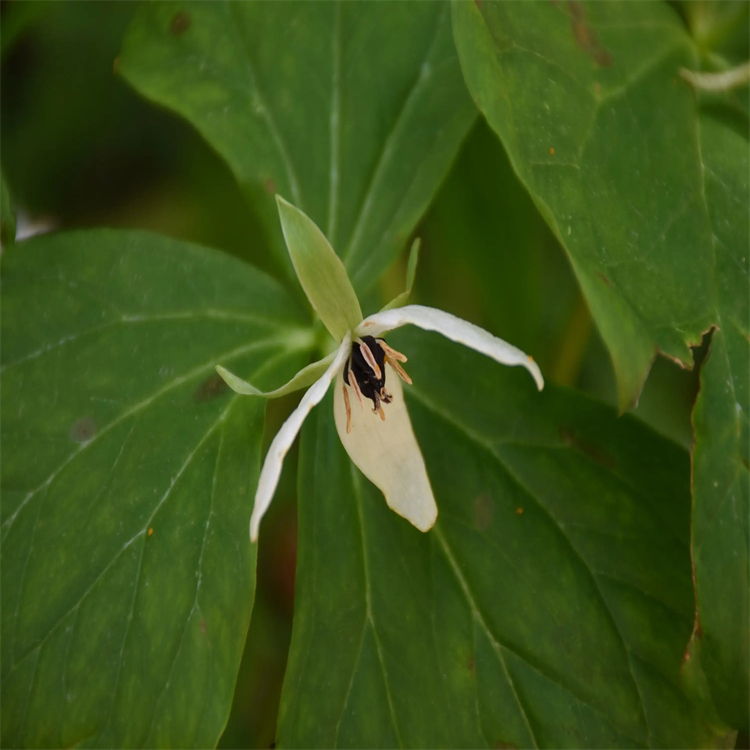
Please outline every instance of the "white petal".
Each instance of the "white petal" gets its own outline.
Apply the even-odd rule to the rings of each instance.
[[[450,339],[475,350],[505,365],[520,365],[525,367],[535,379],[538,389],[542,390],[544,382],[540,369],[531,357],[519,349],[475,325],[441,310],[418,305],[410,305],[404,307],[383,311],[370,316],[361,323],[355,331],[355,335],[370,335],[376,337],[407,324],[413,324],[426,330],[437,332]]]
[[[332,381],[341,370],[350,353],[351,345],[351,335],[347,333],[335,355],[334,359],[322,377],[309,388],[294,411],[285,422],[274,438],[267,453],[260,475],[250,525],[250,537],[253,542],[257,541],[260,521],[271,503],[281,472],[283,461],[310,411],[323,399]]]
[[[369,480],[382,491],[389,507],[422,531],[428,531],[436,521],[437,509],[422,455],[414,434],[403,396],[401,381],[392,368],[387,364],[386,389],[393,395],[393,402],[383,405],[385,421],[372,411],[370,399],[363,399],[362,407],[355,399],[351,399],[351,432],[347,433],[347,417],[343,393],[344,382],[342,372],[337,375],[334,397],[334,417],[340,439],[351,459]]]
[[[327,368],[336,356],[335,351],[322,360],[312,363],[301,370],[289,381],[284,385],[274,390],[265,392],[261,391],[248,382],[240,378],[219,365],[215,368],[217,372],[230,388],[237,393],[242,395],[257,396],[268,398],[276,398],[309,386],[316,381]]]

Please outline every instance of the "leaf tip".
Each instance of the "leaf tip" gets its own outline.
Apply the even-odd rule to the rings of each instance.
[[[277,192],[275,195],[275,198],[280,212],[284,207],[284,209],[289,208],[295,208],[291,203],[284,198]]]

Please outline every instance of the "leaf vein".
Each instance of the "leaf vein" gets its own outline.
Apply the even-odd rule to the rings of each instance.
[[[343,255],[344,264],[349,268],[351,260],[355,255],[362,236],[363,230],[373,205],[375,188],[393,152],[394,142],[406,119],[407,114],[416,100],[422,87],[429,78],[424,72],[423,65],[416,75],[410,91],[404,100],[400,110],[388,134],[384,140],[364,197],[349,241]],[[433,53],[437,43],[441,26],[448,6],[446,2],[441,12],[437,14],[434,31],[425,57],[425,61],[429,60]]]
[[[177,377],[149,396],[123,412],[94,435],[92,439],[82,444],[62,462],[42,484],[30,491],[12,514],[7,518],[2,527],[8,526],[3,539],[7,538],[18,515],[32,498],[41,490],[50,485],[63,469],[83,452],[89,448],[115,427],[129,417],[140,412],[156,400],[175,388],[214,369],[215,364],[228,361],[247,353],[269,347],[277,346],[284,343],[283,338],[266,340],[243,345],[227,352],[213,356],[211,360],[194,368],[183,375]]]
[[[241,30],[243,26],[241,19],[237,15],[238,4],[230,0],[223,5],[234,18],[228,18],[228,25],[232,30],[238,43],[239,51],[245,62],[246,70],[253,91],[257,97],[261,108],[261,112],[271,134],[273,140],[285,166],[295,204],[298,208],[303,209],[300,187],[294,166],[278,127],[260,88],[248,50],[251,45],[244,39]]]
[[[445,557],[452,570],[471,609],[474,618],[488,637],[499,663],[502,668],[514,697],[521,717],[528,731],[534,747],[538,748],[539,744],[528,717],[509,672],[501,650],[502,646],[494,636],[479,609],[476,601],[469,588],[468,583],[461,571],[457,561],[440,527],[439,525],[433,528],[432,533],[436,538]]]

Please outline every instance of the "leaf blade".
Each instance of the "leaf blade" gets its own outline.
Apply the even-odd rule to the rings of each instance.
[[[3,741],[12,744],[82,744],[86,746],[141,744],[147,741],[202,746],[216,742],[226,720],[253,601],[255,554],[245,536],[252,491],[257,480],[264,415],[263,401],[229,397],[213,367],[218,360],[257,374],[263,382],[283,376],[299,363],[301,318],[280,287],[248,267],[218,253],[151,235],[102,230],[44,237],[17,245],[3,255],[3,444],[2,649]],[[175,718],[190,705],[190,720]]]
[[[396,346],[407,353],[415,384],[408,404],[440,509],[435,531],[422,535],[387,509],[382,498],[347,462],[324,405],[303,434],[300,470],[300,533],[296,618],[279,723],[279,741],[291,747],[366,743],[372,726],[380,722],[401,745],[629,746],[716,742],[711,730],[699,720],[679,686],[679,663],[692,620],[687,453],[630,419],[617,420],[610,410],[577,395],[551,387],[540,395],[524,377],[434,336],[402,333]],[[468,370],[474,375],[471,389],[453,387]],[[362,701],[379,693],[377,719]],[[334,665],[324,656],[335,640],[339,657]]]
[[[701,378],[703,393],[696,406],[695,480],[696,637],[705,639],[702,660],[723,723],[739,728],[748,726],[750,626],[744,605],[747,577],[748,541],[728,530],[725,541],[715,538],[707,556],[698,553],[707,529],[703,526],[716,513],[732,516],[716,491],[737,468],[744,479],[747,451],[746,415],[750,396],[744,386],[726,389],[725,382],[745,383],[749,353],[747,288],[749,282],[747,249],[750,233],[743,206],[748,202],[747,90],[711,98],[696,95],[679,77],[679,69],[698,69],[701,50],[664,3],[638,7],[572,3],[565,7],[454,4],[454,29],[467,84],[508,150],[514,167],[569,255],[590,309],[614,361],[622,410],[634,404],[657,350],[688,367],[693,364],[690,348],[713,328],[717,357],[727,359],[725,367],[709,361]],[[731,616],[722,614],[730,597],[718,601],[719,588],[706,583],[722,579],[722,597],[735,590],[738,606]],[[728,494],[745,518],[748,501],[744,483]],[[700,626],[701,611],[713,625],[705,636]],[[708,410],[700,405],[707,400],[720,419],[707,418]],[[731,560],[721,552],[724,541],[737,555]],[[724,432],[729,428],[739,437],[729,445]]]
[[[449,6],[444,3],[425,5],[398,4],[387,15],[368,5],[340,3],[282,4],[231,3],[145,6],[132,25],[122,49],[120,72],[140,93],[186,117],[223,156],[265,222],[276,249],[291,276],[271,196],[284,194],[319,225],[345,262],[356,289],[363,292],[397,256],[432,197],[476,115],[465,89],[452,42]],[[219,49],[213,42],[217,37],[226,41]],[[169,30],[177,17],[179,33]],[[390,52],[387,60],[380,53],[386,45]],[[376,60],[378,76],[371,75]]]

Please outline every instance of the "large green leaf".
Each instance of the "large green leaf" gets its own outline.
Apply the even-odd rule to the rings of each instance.
[[[119,71],[141,94],[186,116],[226,160],[251,200],[264,217],[281,255],[288,264],[272,194],[277,192],[313,218],[342,257],[356,287],[366,288],[397,255],[432,197],[476,114],[464,87],[452,39],[449,6],[446,2],[381,4],[336,2],[281,3],[261,2],[162,2],[145,4],[133,22],[123,46]]]
[[[250,615],[255,583],[255,550],[248,540],[248,523],[257,474],[264,417],[264,401],[233,396],[213,370],[218,361],[254,380],[274,386],[293,372],[309,339],[284,291],[260,273],[220,253],[142,233],[96,231],[46,237],[15,245],[3,253],[2,277],[2,746],[213,746],[226,721]]]
[[[630,417],[618,418],[611,409],[573,392],[549,387],[539,395],[525,376],[433,335],[404,333],[394,337],[395,346],[407,353],[414,386],[408,390],[410,413],[423,450],[440,512],[435,530],[423,535],[388,509],[381,495],[353,468],[340,445],[332,422],[330,398],[315,411],[303,434],[299,483],[300,534],[294,631],[280,717],[279,740],[284,746],[561,747],[705,746],[719,740],[700,719],[678,685],[682,653],[692,625],[693,604],[689,548],[689,454]]]
[[[748,550],[750,511],[748,461],[750,454],[748,415],[750,411],[750,356],[748,349],[750,326],[747,265],[750,193],[748,189],[749,160],[740,158],[744,136],[727,130],[710,116],[701,118],[701,141],[706,177],[706,195],[710,205],[716,263],[716,283],[721,302],[708,360],[702,366],[700,391],[693,415],[695,442],[693,454],[693,522],[692,544],[697,604],[695,630],[685,668],[686,678],[696,681],[704,671],[711,700],[722,720],[731,727],[748,727],[750,652],[750,583]]]
[[[702,640],[703,667],[714,702],[726,725],[748,727],[749,590],[748,569],[748,372],[750,316],[748,309],[748,151],[747,90],[702,102],[678,74],[682,67],[698,69],[700,53],[673,9],[662,3],[482,3],[454,3],[454,31],[464,73],[472,94],[502,140],[518,174],[566,250],[615,365],[622,409],[636,399],[657,349],[690,367],[692,346],[714,325],[713,350],[701,379],[703,392],[695,414],[694,503],[693,545],[697,601],[696,636]]]

